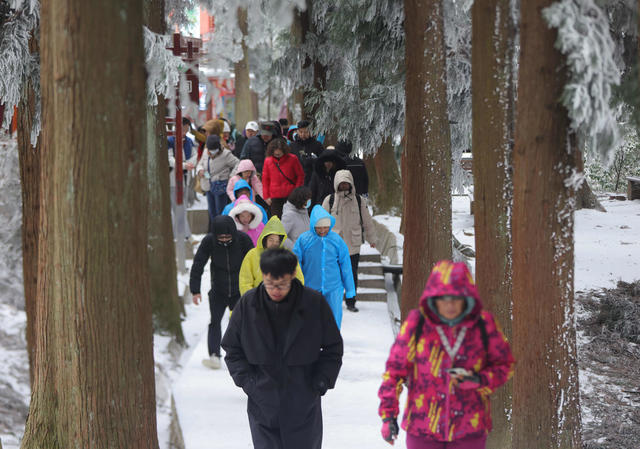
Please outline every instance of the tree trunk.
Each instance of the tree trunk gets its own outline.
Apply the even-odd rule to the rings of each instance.
[[[576,196],[576,210],[585,209],[594,209],[602,212],[606,212],[606,210],[601,204],[591,189],[585,175],[585,178]],[[572,139],[576,144],[574,147],[576,158],[576,168],[577,172],[584,173],[584,163],[582,153],[577,147],[577,139]]]
[[[566,79],[563,58],[554,46],[557,33],[546,26],[540,13],[541,9],[549,5],[552,0],[530,0],[521,4],[521,49],[514,162],[513,259],[513,348],[517,364],[513,384],[513,448],[580,449],[580,410],[573,298],[573,279],[574,265],[573,242],[575,193],[564,185],[564,181],[575,166],[575,155],[568,139],[568,114],[559,101]]]
[[[252,103],[250,86],[248,49],[245,40],[248,33],[248,20],[246,8],[238,8],[238,24],[243,36],[242,46],[243,58],[234,64],[235,82],[235,121],[237,129],[243,130],[247,122],[257,118],[252,116]]]
[[[404,269],[402,295],[402,318],[406,318],[409,311],[417,306],[423,288],[433,265],[441,259],[452,259],[451,222],[451,155],[450,132],[447,108],[445,50],[442,0],[404,0],[405,11],[412,11],[405,17],[406,49],[406,117],[403,174],[403,209],[405,242],[403,263]]]
[[[387,139],[382,144],[374,156],[365,157],[365,163],[369,177],[369,192],[370,202],[376,215],[380,214],[397,215],[401,212],[402,204],[402,186],[398,164],[395,157],[395,152],[391,139]]]
[[[43,1],[41,13],[41,71],[43,116],[40,227],[34,377],[31,404],[21,448],[96,448],[157,448],[152,324],[147,257],[146,188],[145,130],[139,125],[145,118],[145,73],[142,36],[142,3],[119,0],[108,2],[89,0]]]
[[[40,137],[38,137],[35,147],[31,145],[31,135],[37,102],[36,93],[33,86],[29,84],[26,90],[26,96],[21,100],[18,110],[18,144],[22,193],[22,241],[23,275],[25,306],[27,320],[26,331],[30,370],[30,383],[33,384],[36,312],[38,243],[40,210],[40,168],[41,152]],[[29,43],[31,53],[39,53],[38,40],[32,36]]]
[[[513,68],[513,54],[515,31],[510,9],[510,0],[476,0],[472,9],[472,86],[473,158],[476,261],[476,280],[480,295],[485,305],[502,325],[506,337],[511,339],[512,293],[511,288],[512,266],[511,213],[513,202],[512,165],[514,105]],[[487,445],[489,449],[511,449],[511,424],[509,420],[511,413],[512,386],[510,381],[492,397],[492,410],[493,430],[489,435]]]
[[[147,153],[146,176],[149,181],[147,214],[147,224],[148,236],[147,245],[150,282],[150,291],[153,315],[154,330],[160,333],[167,333],[176,339],[177,343],[185,343],[181,324],[184,307],[179,297],[176,264],[166,262],[176,260],[174,241],[171,221],[169,177],[165,123],[166,108],[164,98],[159,98],[157,107],[147,106],[146,119],[146,144]],[[150,30],[163,35],[166,28],[164,10],[164,0],[145,0],[144,20]]]
[[[308,16],[306,11],[301,11],[296,8],[291,28],[291,46],[294,48],[298,48],[304,44],[309,24]],[[304,107],[304,90],[303,86],[297,86],[294,90],[292,96],[292,104],[289,106],[294,118],[298,116],[298,120],[306,120],[307,118]],[[302,64],[302,70],[309,65],[308,58]],[[291,121],[291,124],[295,124],[295,121]]]

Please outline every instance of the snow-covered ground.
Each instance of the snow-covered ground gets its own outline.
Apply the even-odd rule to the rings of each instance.
[[[181,352],[164,337],[156,337],[155,355],[159,405],[158,410],[159,437],[162,449],[168,448],[170,397],[172,391],[175,400],[186,448],[228,449],[252,447],[246,414],[246,399],[241,390],[235,387],[225,368],[215,372],[205,368],[200,362],[206,355],[206,332],[210,313],[206,300],[198,307],[188,303],[183,328],[189,347]],[[359,303],[360,313],[354,314],[345,312],[342,329],[345,345],[344,363],[335,389],[328,392],[323,399],[324,423],[324,447],[329,449],[350,447],[385,448],[389,446],[379,437],[380,422],[377,413],[377,390],[387,354],[393,338],[385,303]],[[576,212],[575,245],[576,263],[575,290],[616,286],[618,280],[632,281],[640,277],[640,201],[615,201],[601,200],[608,213],[585,210]],[[465,197],[453,197],[453,234],[464,244],[474,245],[473,216],[469,215],[469,200]],[[24,332],[24,316],[6,304],[5,298],[0,298],[0,329],[14,333]],[[26,363],[26,352],[8,348],[0,340],[0,368],[19,362]],[[23,381],[8,369],[1,369],[0,381],[16,387],[27,403],[28,389]],[[18,448],[20,428],[13,428],[11,432],[0,433],[0,438],[5,449]],[[397,217],[376,217],[397,234],[400,222]],[[588,388],[589,381],[598,381],[598,377],[589,374],[581,376],[582,388]],[[207,268],[203,277],[203,291],[208,290],[209,276]],[[189,278],[181,274],[179,280],[182,290]],[[4,422],[4,410],[0,410],[0,425]],[[404,447],[401,440],[397,447]],[[228,322],[225,315],[223,326]]]

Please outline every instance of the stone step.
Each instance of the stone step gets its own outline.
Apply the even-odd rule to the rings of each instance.
[[[360,258],[359,259],[361,263],[364,262],[370,262],[381,263],[381,255],[377,253],[373,254],[360,254]]]
[[[384,277],[378,276],[366,275],[360,276],[359,274],[358,279],[358,287],[367,288],[381,289],[385,290],[385,282]]]
[[[208,230],[209,219],[208,210],[204,209],[188,209],[187,212],[187,218],[192,234],[207,234]]]
[[[359,275],[365,274],[370,275],[374,275],[383,276],[383,272],[382,265],[378,263],[368,262],[359,263],[358,270]]]
[[[357,291],[357,301],[378,302],[387,302],[387,293],[385,289],[369,288],[363,288],[359,287]]]

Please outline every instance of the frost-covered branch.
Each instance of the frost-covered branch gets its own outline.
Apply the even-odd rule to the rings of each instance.
[[[167,98],[175,98],[175,89],[180,79],[180,71],[183,64],[182,60],[166,48],[170,46],[170,36],[157,34],[150,30],[145,25],[143,28],[145,55],[145,63],[148,74],[147,81],[147,103],[150,105],[157,105],[157,96],[161,95]]]
[[[610,163],[619,141],[619,132],[616,113],[611,106],[612,86],[620,84],[620,72],[614,60],[615,46],[610,34],[608,20],[603,11],[591,0],[562,0],[543,10],[543,15],[549,26],[558,29],[558,35],[555,46],[566,58],[566,62],[569,73],[569,80],[565,86],[561,101],[568,111],[572,129],[583,133],[589,138],[591,151],[596,150],[602,161],[606,164]]]
[[[24,94],[26,85],[30,82],[35,89],[39,91],[39,59],[37,54],[31,54],[29,48],[29,41],[32,32],[37,26],[39,18],[39,7],[37,1],[23,2],[15,1],[11,3],[22,7],[22,9],[15,9],[13,14],[8,18],[2,26],[0,34],[0,102],[6,106],[1,126],[8,128],[15,108]],[[32,143],[36,142],[33,136],[37,137],[40,127],[40,106],[38,101],[36,114],[32,131]]]

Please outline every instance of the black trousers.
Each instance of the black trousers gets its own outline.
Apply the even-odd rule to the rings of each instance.
[[[283,207],[287,200],[287,198],[272,198],[271,201],[272,201],[271,208],[271,213],[281,219],[283,210]]]
[[[228,297],[216,296],[211,289],[209,292],[209,302],[211,318],[211,321],[208,328],[208,349],[209,355],[215,355],[220,356],[221,330],[221,324],[222,318],[227,307],[232,310],[239,299],[239,295]]]
[[[358,279],[358,268],[360,256],[360,254],[355,254],[350,256],[352,268],[353,278],[355,287],[357,293]],[[347,298],[346,303],[349,307],[351,305],[355,305],[356,301],[355,297],[352,299],[348,299]]]

